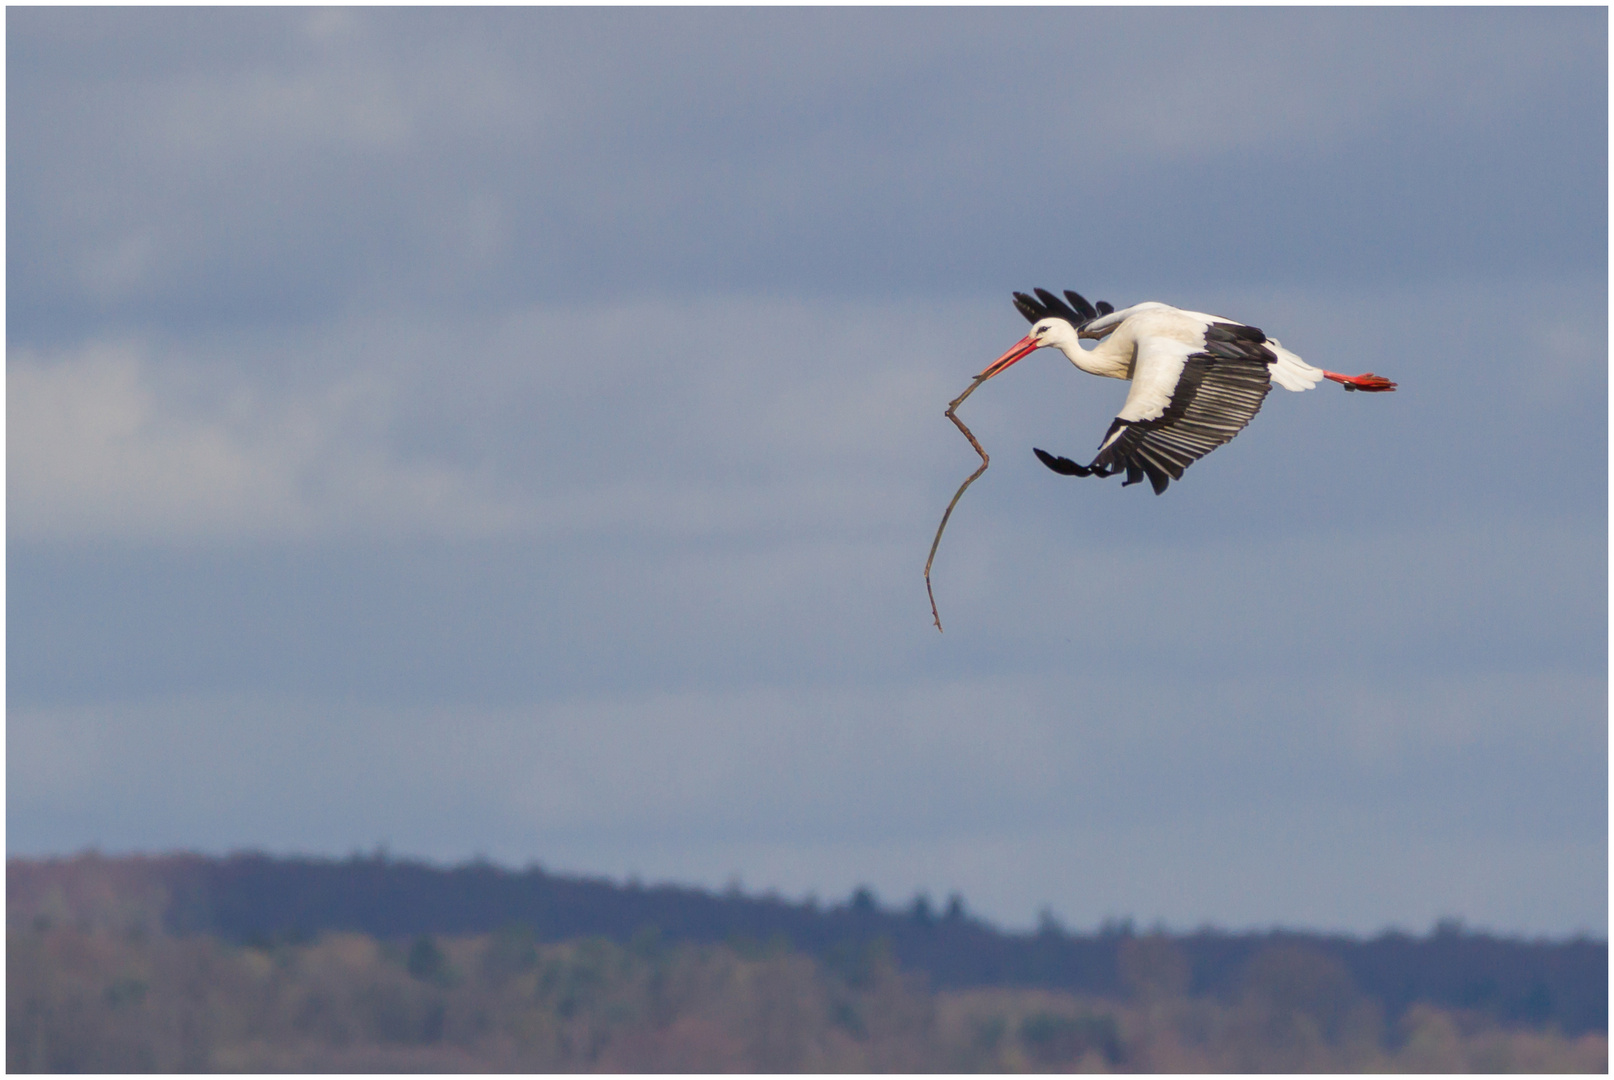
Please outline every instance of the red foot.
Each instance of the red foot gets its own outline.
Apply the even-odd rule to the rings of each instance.
[[[1325,371],[1324,376],[1328,379],[1342,384],[1347,391],[1355,391],[1378,392],[1393,391],[1397,388],[1397,384],[1389,380],[1371,373],[1355,376],[1347,376]]]

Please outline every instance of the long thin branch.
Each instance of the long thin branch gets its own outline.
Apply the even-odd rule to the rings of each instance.
[[[977,377],[965,391],[951,402],[945,414],[960,430],[981,458],[981,464],[960,486],[947,507],[938,526],[924,571],[926,585],[936,626],[940,633],[942,628],[930,580],[931,568],[944,530],[952,512],[964,492],[989,467],[989,457],[969,429],[955,414],[955,410],[987,378],[983,375]]]

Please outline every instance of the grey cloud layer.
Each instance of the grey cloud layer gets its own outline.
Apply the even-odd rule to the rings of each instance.
[[[1045,903],[1079,926],[1113,915],[1371,930],[1453,914],[1507,930],[1602,930],[1606,917],[1606,14],[1598,11],[273,11],[9,11],[9,835],[12,851],[259,845],[338,853],[375,844],[451,860],[479,851],[511,862],[838,895],[864,881],[891,898],[961,889],[979,911],[1024,924]],[[1097,443],[1125,389],[1039,355],[970,400],[965,412],[994,462],[954,515],[935,573],[947,635],[931,628],[920,572],[938,512],[976,459],[940,411],[1022,328],[1008,290],[1065,285],[1120,304],[1155,298],[1254,322],[1323,367],[1396,377],[1397,395],[1275,392],[1253,424],[1164,496],[1048,474],[1029,447],[1079,455]]]
[[[317,706],[275,700],[165,699],[136,709],[87,706],[14,712],[13,750],[34,763],[11,787],[37,834],[69,843],[89,830],[113,847],[184,843],[231,847],[245,829],[278,849],[352,850],[383,841],[449,860],[475,851],[520,864],[538,853],[550,864],[716,882],[740,870],[751,883],[836,896],[867,880],[889,895],[967,885],[979,908],[1026,923],[1043,896],[1085,926],[1122,910],[1183,925],[1204,919],[1247,924],[1262,910],[1358,931],[1427,922],[1450,912],[1509,929],[1585,924],[1583,893],[1596,893],[1602,838],[1577,791],[1597,786],[1599,761],[1579,750],[1600,740],[1601,680],[1539,676],[1390,681],[1308,670],[1280,680],[1221,679],[1132,692],[1101,676],[928,680],[876,689],[770,688],[621,694],[505,709]],[[154,740],[168,752],[134,773],[110,764],[145,759]],[[1544,724],[1524,719],[1529,711],[1582,718]],[[214,808],[204,824],[192,820],[197,798]],[[115,812],[135,801],[145,809],[137,822]]]
[[[12,163],[12,336],[28,339],[64,332],[64,320],[227,322],[304,319],[376,304],[497,305],[535,300],[724,291],[827,294],[999,290],[1007,277],[1085,274],[1142,288],[1191,281],[1185,263],[1213,263],[1222,281],[1355,282],[1595,271],[1603,260],[1605,104],[1576,88],[1605,82],[1597,12],[1057,12],[691,11],[561,12],[139,13],[101,19],[23,12],[12,15],[12,138],[30,148]]]

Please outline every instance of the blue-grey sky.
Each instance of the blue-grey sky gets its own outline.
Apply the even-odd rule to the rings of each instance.
[[[8,10],[8,844],[13,853],[232,849],[469,859],[839,899],[866,882],[889,904],[959,890],[976,913],[1024,927],[1045,907],[1065,922],[1422,930],[1444,915],[1507,933],[1607,933],[1607,11],[1583,9]],[[1396,378],[1396,395],[1274,392],[1250,427],[1164,494],[1047,472],[1031,445],[1083,459],[1096,445],[1126,390],[1039,353],[973,396],[962,412],[994,461],[955,512],[933,574],[947,634],[932,627],[921,572],[940,510],[977,460],[942,409],[1025,328],[1008,295],[1038,285],[1128,304],[1152,298],[1257,324],[1315,365]]]

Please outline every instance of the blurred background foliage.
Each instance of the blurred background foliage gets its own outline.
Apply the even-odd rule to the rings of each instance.
[[[175,932],[175,899],[150,872],[159,861],[84,857],[55,864],[8,863],[7,1068],[15,1072],[241,1071],[970,1072],[1034,1071],[1305,1072],[1605,1072],[1607,1033],[1503,1022],[1481,1009],[1421,1002],[1396,1011],[1363,988],[1340,958],[1295,936],[1272,936],[1207,987],[1197,986],[1187,938],[1158,933],[1111,932],[1116,979],[1109,993],[1012,985],[943,986],[900,960],[890,936],[850,937],[817,954],[795,947],[784,934],[699,941],[643,926],[622,938],[594,935],[555,940],[518,921],[487,932],[383,935],[341,930],[276,930],[233,938],[207,931]],[[939,922],[928,911],[882,912],[871,891],[860,898],[863,918]],[[192,921],[205,897],[189,894]],[[1038,939],[1064,935],[1045,926]]]
[[[1024,987],[930,990],[922,977],[901,970],[877,941],[828,964],[778,943],[668,942],[649,930],[624,945],[600,938],[541,944],[522,926],[482,935],[389,942],[354,933],[325,933],[311,941],[233,945],[217,938],[53,925],[45,918],[8,932],[7,1068],[12,1072],[363,1071],[843,1072],[1212,1071],[1603,1072],[1607,1036],[1500,1027],[1474,1013],[1417,1005],[1389,1025],[1378,1002],[1358,992],[1338,961],[1303,947],[1277,945],[1255,955],[1235,997],[1185,994],[1185,980],[1137,978],[1132,992],[1116,999]],[[1147,972],[1183,968],[1169,940],[1141,938],[1136,953]]]

